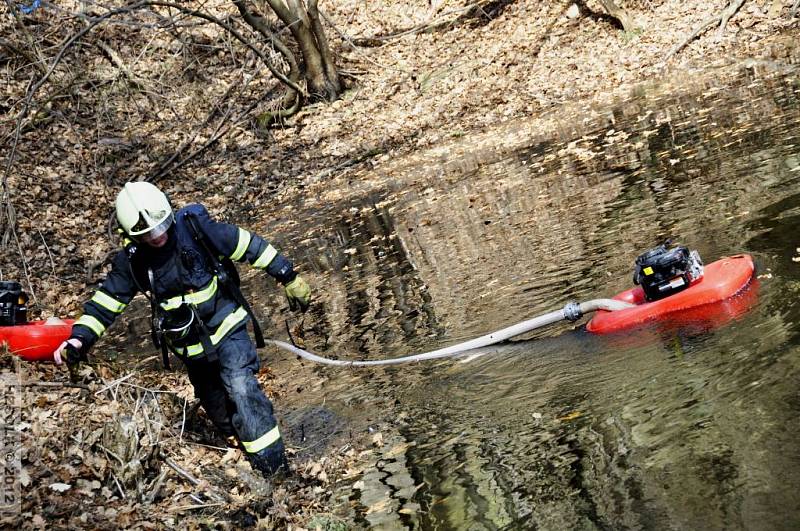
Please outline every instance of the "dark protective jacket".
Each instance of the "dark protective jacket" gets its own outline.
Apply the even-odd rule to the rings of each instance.
[[[112,269],[93,296],[84,306],[84,313],[74,324],[71,337],[83,341],[85,352],[95,343],[140,290],[148,291],[165,315],[178,311],[183,304],[193,305],[196,313],[207,329],[211,344],[215,346],[248,320],[248,314],[223,287],[215,274],[208,251],[196,240],[188,222],[188,217],[192,216],[214,250],[235,262],[247,261],[254,267],[265,270],[279,282],[286,284],[296,277],[292,264],[264,239],[234,225],[213,221],[203,205],[193,204],[179,210],[175,215],[175,221],[169,230],[167,243],[162,248],[154,248],[144,244],[129,247],[117,253],[112,262]],[[203,345],[198,341],[181,347],[181,353],[189,357],[199,356],[204,353]],[[148,270],[152,272],[152,287],[150,280]]]

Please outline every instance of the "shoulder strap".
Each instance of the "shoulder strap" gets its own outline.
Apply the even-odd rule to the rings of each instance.
[[[238,304],[243,307],[250,318],[253,325],[253,329],[257,347],[262,348],[266,345],[261,328],[250,305],[243,295],[239,287],[233,278],[232,279],[220,260],[218,252],[212,252],[216,250],[216,246],[209,239],[207,235],[198,224],[193,214],[189,212],[184,212],[183,214],[194,239],[201,245],[210,259],[214,272],[223,286]]]
[[[157,323],[159,319],[159,311],[153,290],[154,280],[153,268],[147,267],[147,276],[150,288],[150,292],[149,296],[146,295],[150,302],[151,308],[151,338],[156,348],[161,348],[162,358],[162,362],[164,370],[171,370],[171,368],[166,341],[161,332],[161,328]],[[132,272],[135,281],[135,273],[132,266]]]

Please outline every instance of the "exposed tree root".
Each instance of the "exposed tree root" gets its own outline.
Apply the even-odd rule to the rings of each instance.
[[[481,0],[442,13],[435,18],[422,24],[408,28],[402,29],[388,34],[354,39],[352,41],[355,45],[365,47],[376,47],[384,45],[387,41],[398,38],[419,33],[436,30],[454,24],[459,20],[467,13],[477,8],[481,8],[491,0]]]
[[[721,39],[722,36],[729,20],[739,9],[746,0],[732,0],[720,13],[716,14],[702,22],[689,36],[674,47],[665,57],[662,62],[663,67],[670,59],[691,42],[710,27],[716,24],[719,24],[717,32],[717,40]]]
[[[632,17],[627,12],[627,11],[617,6],[613,0],[599,0],[609,15],[618,20],[623,27],[624,31],[628,32],[632,32],[636,29]]]
[[[123,76],[129,80],[129,82],[139,89],[145,90],[143,83],[134,75],[116,51],[108,45],[102,41],[98,41],[96,44],[108,57],[110,61],[114,64]]]

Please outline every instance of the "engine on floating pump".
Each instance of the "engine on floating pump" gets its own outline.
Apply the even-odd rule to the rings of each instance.
[[[635,262],[635,268],[633,278],[634,283],[642,286],[647,300],[652,301],[658,300],[683,290],[698,280],[703,277],[703,263],[697,250],[690,251],[686,246],[677,246],[669,249],[671,243],[668,239],[665,243],[638,256]]]
[[[5,281],[0,283],[0,326],[12,326],[27,323],[27,308],[28,296],[22,289],[22,285],[17,282],[11,282]]]

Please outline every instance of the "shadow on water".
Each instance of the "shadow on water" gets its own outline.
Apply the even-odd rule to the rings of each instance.
[[[363,411],[379,397],[391,408],[378,414],[397,430],[354,500],[360,521],[377,528],[564,529],[793,529],[800,525],[800,449],[794,433],[800,408],[797,383],[800,372],[799,343],[800,239],[800,87],[796,69],[749,65],[692,85],[652,87],[610,107],[563,119],[564,126],[557,133],[535,137],[508,152],[467,146],[393,176],[365,195],[343,193],[340,201],[316,207],[302,227],[277,224],[274,230],[301,253],[322,298],[308,319],[307,346],[325,355],[369,359],[391,357],[452,344],[562,306],[566,300],[608,296],[629,287],[633,258],[669,235],[697,249],[707,261],[744,251],[758,261],[758,301],[752,309],[719,328],[647,328],[623,335],[598,337],[565,325],[458,360],[382,370],[344,371],[317,369],[327,379],[320,396]],[[516,134],[512,128],[495,131],[497,139]]]

